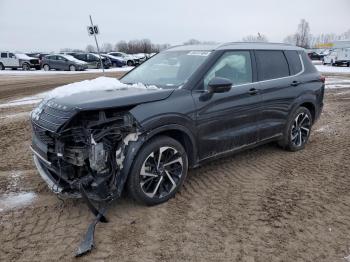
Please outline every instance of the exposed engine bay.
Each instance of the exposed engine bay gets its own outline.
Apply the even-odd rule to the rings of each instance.
[[[127,109],[121,110],[101,110],[71,113],[73,116],[60,108],[57,104],[49,102],[41,107],[39,112],[34,111],[32,115],[33,134],[33,141],[32,146],[33,150],[40,159],[45,161],[39,161],[42,166],[55,181],[58,186],[62,188],[60,193],[72,196],[80,196],[79,187],[83,186],[89,199],[100,201],[107,200],[115,198],[118,193],[118,176],[123,166],[125,147],[132,141],[136,141],[138,137],[138,132],[139,128],[136,121]],[[60,120],[66,118],[66,121],[60,125]]]

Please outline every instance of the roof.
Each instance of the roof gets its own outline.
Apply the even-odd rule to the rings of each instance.
[[[231,42],[227,43],[218,44],[198,45],[183,45],[171,47],[166,50],[177,51],[184,51],[188,50],[201,51],[205,51],[224,50],[229,49],[250,50],[252,49],[259,50],[303,50],[305,49],[299,47],[287,44],[281,43],[254,42]]]

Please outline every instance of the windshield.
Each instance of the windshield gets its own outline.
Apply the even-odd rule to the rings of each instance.
[[[129,84],[142,83],[146,85],[154,85],[161,88],[171,88],[178,87],[184,84],[195,71],[206,59],[211,52],[206,51],[167,51],[160,53],[149,60],[145,62],[121,79],[122,82]]]

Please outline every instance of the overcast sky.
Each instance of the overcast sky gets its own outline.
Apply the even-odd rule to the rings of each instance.
[[[342,33],[350,29],[350,0],[211,0],[128,0],[124,1],[100,0],[0,0],[0,50],[23,51],[58,51],[62,48],[85,48],[87,44],[94,44],[94,39],[88,36],[86,27],[89,23],[89,13],[93,16],[94,23],[98,24],[101,32],[99,39],[100,43],[109,42],[114,44],[120,40],[127,40],[147,38],[156,43],[180,44],[191,38],[208,41],[224,42],[241,40],[245,35],[261,33],[267,36],[269,41],[281,42],[285,36],[295,32],[300,19],[305,18],[310,24],[312,34],[327,33]]]

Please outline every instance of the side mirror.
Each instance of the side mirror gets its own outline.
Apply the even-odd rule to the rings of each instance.
[[[215,77],[209,81],[208,85],[208,89],[209,93],[221,93],[226,92],[230,90],[232,86],[232,81],[226,78],[219,77]]]

